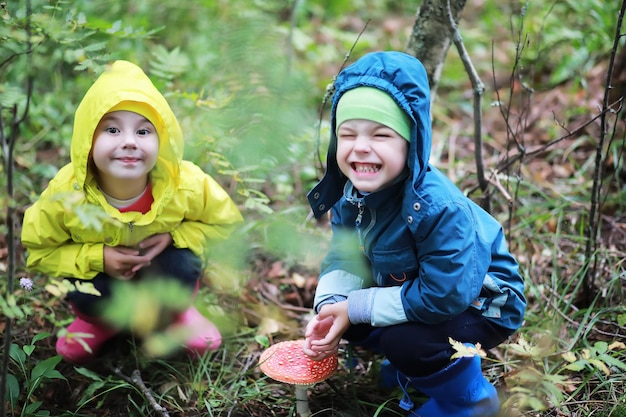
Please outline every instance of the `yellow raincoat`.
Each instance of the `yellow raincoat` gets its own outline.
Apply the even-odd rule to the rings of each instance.
[[[242,221],[240,212],[223,188],[212,178],[191,162],[182,160],[184,143],[181,129],[175,116],[165,99],[139,67],[126,61],[115,61],[96,81],[88,91],[76,111],[70,152],[71,162],[62,168],[41,195],[39,200],[26,210],[23,221],[22,242],[28,252],[27,267],[51,276],[90,279],[104,270],[103,255],[104,245],[133,247],[146,238],[159,233],[170,233],[176,248],[188,248],[203,258],[207,242],[226,238],[236,224]],[[146,103],[155,111],[155,126],[159,134],[159,152],[157,164],[150,174],[154,201],[148,213],[130,212],[122,213],[108,203],[99,188],[94,175],[90,155],[94,131],[101,118],[111,109],[123,101]],[[82,223],[90,206],[100,207],[111,221],[103,221],[101,229]]]

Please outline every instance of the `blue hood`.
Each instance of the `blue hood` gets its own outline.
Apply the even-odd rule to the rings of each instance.
[[[331,117],[331,133],[327,156],[327,169],[321,181],[311,190],[307,196],[315,217],[319,218],[341,198],[347,178],[340,172],[336,159],[337,140],[336,133],[336,109],[338,101],[345,92],[358,87],[367,86],[377,88],[388,93],[408,115],[412,122],[410,145],[407,164],[410,172],[413,189],[418,189],[425,175],[432,144],[430,106],[430,91],[427,74],[421,62],[413,56],[400,52],[374,52],[366,55],[339,73],[335,82],[335,93],[332,100]]]

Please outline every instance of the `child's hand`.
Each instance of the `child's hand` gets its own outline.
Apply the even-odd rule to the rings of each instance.
[[[306,340],[304,344],[309,347],[312,340],[321,340],[325,338],[332,326],[334,319],[331,315],[327,317],[322,320],[317,314],[309,323],[307,326],[305,333]]]
[[[124,280],[129,280],[133,278],[136,271],[132,270],[138,265],[149,264],[150,260],[146,256],[140,255],[139,251],[135,249],[121,246],[116,247],[104,246],[103,260],[104,264],[104,271],[107,275]]]
[[[343,301],[332,304],[323,305],[318,315],[308,323],[305,333],[305,341],[303,349],[304,353],[315,360],[321,360],[333,355],[338,352],[339,343],[343,335],[350,325],[348,316],[347,301]]]
[[[161,233],[163,234],[158,234],[148,237],[138,244],[138,247],[142,254],[148,261],[147,263],[137,264],[132,269],[133,274],[144,267],[149,265],[151,260],[157,256],[166,248],[172,244],[173,240],[169,233]]]

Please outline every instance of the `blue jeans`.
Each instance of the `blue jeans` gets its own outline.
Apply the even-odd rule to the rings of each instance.
[[[413,377],[421,377],[430,375],[439,371],[449,364],[453,351],[449,342],[449,338],[464,343],[480,344],[483,349],[489,349],[498,345],[508,338],[513,332],[499,326],[476,312],[469,310],[455,317],[441,323],[432,325],[415,322],[411,322],[385,327],[376,328],[369,325],[360,324],[351,326],[343,337],[353,344],[378,353],[385,355],[392,365],[405,375]]]
[[[133,280],[140,280],[144,277],[158,277],[166,280],[170,279],[178,281],[182,286],[190,288],[190,292],[195,289],[202,272],[202,260],[189,249],[179,249],[169,245],[163,252],[153,259],[150,265],[139,270]],[[98,316],[104,304],[108,302],[111,296],[111,285],[118,280],[104,273],[99,273],[90,281],[72,279],[71,281],[91,282],[102,296],[96,296],[75,291],[67,293],[67,298],[78,312],[88,316]]]

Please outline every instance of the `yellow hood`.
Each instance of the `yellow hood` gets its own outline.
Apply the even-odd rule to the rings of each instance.
[[[159,154],[157,164],[152,173],[153,181],[158,178],[176,188],[179,182],[179,172],[184,150],[184,143],[181,129],[175,116],[166,100],[143,71],[136,65],[126,61],[114,61],[95,82],[87,92],[76,111],[70,153],[75,172],[76,181],[81,188],[90,182],[93,175],[89,170],[89,155],[91,150],[94,131],[101,118],[109,111],[123,102],[143,103],[154,110],[154,117],[149,118],[159,133]]]

